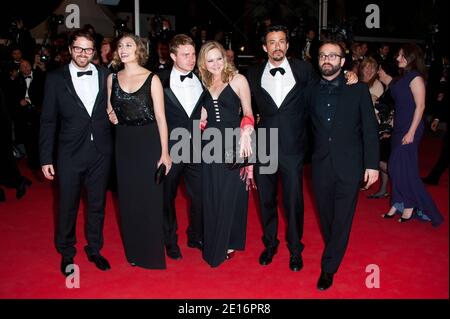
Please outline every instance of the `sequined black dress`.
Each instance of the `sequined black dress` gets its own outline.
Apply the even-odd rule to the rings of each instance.
[[[115,143],[120,222],[125,251],[128,262],[144,268],[155,269],[162,269],[166,268],[163,240],[163,228],[162,185],[156,185],[154,181],[154,175],[157,163],[161,154],[160,138],[154,113],[150,91],[153,74],[152,72],[138,91],[132,93],[128,93],[122,90],[117,79],[117,74],[112,74],[112,82],[111,103],[119,122],[116,126],[116,139]]]

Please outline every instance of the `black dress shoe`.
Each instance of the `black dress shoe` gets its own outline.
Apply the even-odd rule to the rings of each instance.
[[[322,271],[317,284],[317,288],[320,290],[325,290],[332,286],[334,274],[330,273],[325,273],[327,272]]]
[[[291,254],[290,258],[289,267],[292,271],[300,271],[303,267],[303,263],[302,256],[297,254]]]
[[[181,251],[178,245],[176,244],[166,245],[166,253],[168,257],[175,260],[179,260],[183,258],[182,257]]]
[[[386,193],[378,194],[377,193],[373,194],[367,196],[368,199],[376,199],[385,198],[389,197],[389,195],[386,191]]]
[[[422,178],[423,183],[428,184],[426,185],[430,185],[437,186],[439,184],[439,180],[435,178],[427,176],[427,177]]]
[[[73,273],[73,271],[69,272],[66,272],[67,266],[74,264],[74,259],[72,258],[63,257],[61,261],[60,269],[63,275],[67,277],[68,276]]]
[[[187,242],[188,247],[192,248],[196,248],[202,251],[203,249],[203,243],[202,241],[198,241],[188,240],[188,244]]]
[[[274,256],[277,252],[277,248],[271,247],[267,247],[262,253],[259,258],[259,263],[262,265],[268,265],[271,263]]]
[[[26,187],[29,186],[27,187],[31,186],[32,182],[28,178],[22,177],[22,180],[19,185],[16,189],[16,198],[19,199],[20,199],[25,195],[26,191]]]
[[[4,202],[6,199],[5,193],[3,189],[1,187],[0,190],[0,202]]]
[[[94,263],[99,270],[105,271],[111,268],[111,267],[107,259],[106,259],[102,256],[98,254],[99,255],[89,255],[88,258],[89,261]]]

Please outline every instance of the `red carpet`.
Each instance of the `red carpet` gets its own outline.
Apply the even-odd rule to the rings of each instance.
[[[375,191],[375,187],[368,191],[361,192],[348,249],[345,258],[330,290],[321,292],[316,289],[316,283],[320,270],[320,261],[323,245],[317,217],[313,209],[309,167],[305,167],[305,192],[304,269],[296,274],[288,269],[288,252],[284,239],[284,221],[280,223],[280,248],[271,265],[263,267],[258,264],[258,257],[263,248],[259,221],[252,196],[250,202],[246,251],[238,253],[220,267],[213,269],[202,261],[200,251],[186,247],[186,223],[185,202],[181,193],[178,198],[179,232],[183,259],[179,261],[168,260],[168,269],[164,271],[150,271],[129,266],[125,259],[121,242],[112,195],[108,194],[105,228],[105,245],[102,253],[111,261],[112,269],[107,272],[101,272],[88,262],[83,250],[85,243],[83,228],[83,213],[81,209],[77,229],[78,253],[74,261],[81,267],[80,289],[66,289],[64,277],[59,272],[60,257],[56,252],[53,241],[52,193],[50,183],[34,181],[26,196],[20,201],[15,199],[15,190],[7,190],[7,201],[0,204],[0,298],[228,298],[269,299],[330,298],[372,299],[377,298],[449,298],[449,276],[448,173],[443,177],[439,186],[428,188],[445,218],[445,223],[436,229],[428,223],[417,221],[401,224],[394,220],[384,220],[379,216],[388,209],[388,199],[368,200],[366,195]],[[439,155],[440,141],[428,138],[422,144],[421,170],[424,175]],[[380,288],[366,288],[366,265],[377,264],[380,270]],[[31,178],[30,172],[23,167],[24,174]]]

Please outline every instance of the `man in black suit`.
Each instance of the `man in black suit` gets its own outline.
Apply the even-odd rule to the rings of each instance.
[[[319,50],[319,66],[322,75],[322,79],[309,87],[305,94],[306,102],[310,109],[310,115],[314,140],[314,148],[312,158],[312,170],[313,186],[316,198],[320,221],[325,241],[325,247],[322,258],[322,271],[316,286],[321,290],[328,289],[332,284],[333,278],[343,258],[347,246],[361,181],[365,180],[367,188],[377,180],[379,155],[377,122],[367,85],[362,83],[349,86],[344,84],[345,80],[342,70],[345,61],[344,52],[338,43],[329,41],[322,44]]]
[[[16,139],[24,144],[27,155],[28,166],[32,169],[40,169],[38,149],[39,129],[39,118],[42,105],[44,88],[45,74],[39,70],[33,70],[29,61],[21,60],[19,68],[19,75],[14,81],[14,93],[15,99],[14,104],[15,108],[15,125],[17,134]]]
[[[298,271],[303,267],[302,252],[304,247],[301,242],[303,231],[303,220],[304,213],[302,187],[302,176],[305,142],[305,111],[302,100],[302,92],[305,87],[317,78],[310,63],[294,59],[288,60],[285,56],[289,46],[287,27],[275,25],[268,28],[264,39],[263,48],[268,56],[268,60],[265,64],[254,66],[248,70],[248,79],[253,99],[260,115],[259,132],[263,127],[267,133],[266,154],[276,151],[270,149],[270,138],[277,138],[271,134],[270,129],[278,129],[278,140],[274,143],[278,145],[278,167],[275,173],[263,174],[260,166],[256,174],[263,228],[263,241],[265,248],[259,259],[260,265],[267,265],[271,263],[279,244],[277,237],[278,219],[278,208],[277,199],[278,177],[281,178],[283,194],[284,211],[287,223],[287,239],[290,256],[289,268],[293,271]]]
[[[109,71],[102,67],[97,67],[91,63],[95,50],[95,41],[91,33],[84,30],[77,30],[71,36],[69,49],[72,59],[70,63],[47,75],[41,120],[40,137],[40,159],[43,173],[47,179],[53,180],[56,175],[58,179],[60,196],[56,232],[56,245],[58,252],[62,255],[61,270],[64,275],[69,275],[66,267],[74,263],[76,236],[75,229],[82,185],[86,189],[87,201],[87,224],[85,229],[87,242],[85,249],[89,260],[102,270],[111,268],[108,262],[100,253],[103,243],[104,210],[108,177],[110,167],[112,144],[109,119],[106,111],[107,101],[106,79]],[[54,149],[56,130],[59,123],[56,163],[54,159]]]
[[[203,249],[203,231],[201,185],[201,167],[200,160],[194,161],[194,154],[201,155],[201,150],[193,142],[192,136],[197,133],[200,137],[198,124],[194,125],[194,120],[200,120],[201,108],[201,102],[204,90],[200,80],[193,72],[196,62],[195,44],[191,38],[183,34],[178,34],[169,43],[170,56],[173,61],[173,68],[164,71],[159,74],[164,90],[165,110],[168,127],[171,134],[169,141],[173,165],[169,173],[165,178],[164,185],[164,233],[167,256],[173,259],[181,259],[182,257],[178,243],[175,201],[178,187],[183,176],[187,193],[190,200],[189,223],[187,231],[189,247]],[[180,138],[174,130],[178,128],[189,133],[189,154],[185,153],[187,149],[180,149],[176,147]],[[177,160],[181,155],[181,160]]]

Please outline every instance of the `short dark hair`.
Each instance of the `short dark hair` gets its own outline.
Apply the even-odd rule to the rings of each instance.
[[[264,34],[263,40],[263,44],[267,44],[266,43],[267,34],[273,32],[284,32],[286,36],[286,41],[289,42],[289,34],[288,29],[286,26],[282,25],[270,25],[266,30]]]
[[[93,43],[94,49],[95,47],[95,40],[93,35],[92,32],[91,32],[86,29],[80,29],[75,31],[70,35],[69,42],[70,46],[72,46],[76,40],[80,37],[83,37],[87,39]]]
[[[185,34],[177,34],[170,40],[169,45],[169,49],[170,53],[176,54],[179,46],[184,45],[192,45],[195,49],[195,44],[192,38],[188,36]]]
[[[319,48],[319,53],[320,51],[320,49],[325,45],[330,44],[328,45],[333,45],[339,47],[341,57],[345,57],[345,51],[344,49],[339,42],[331,40],[327,40],[322,43]]]

